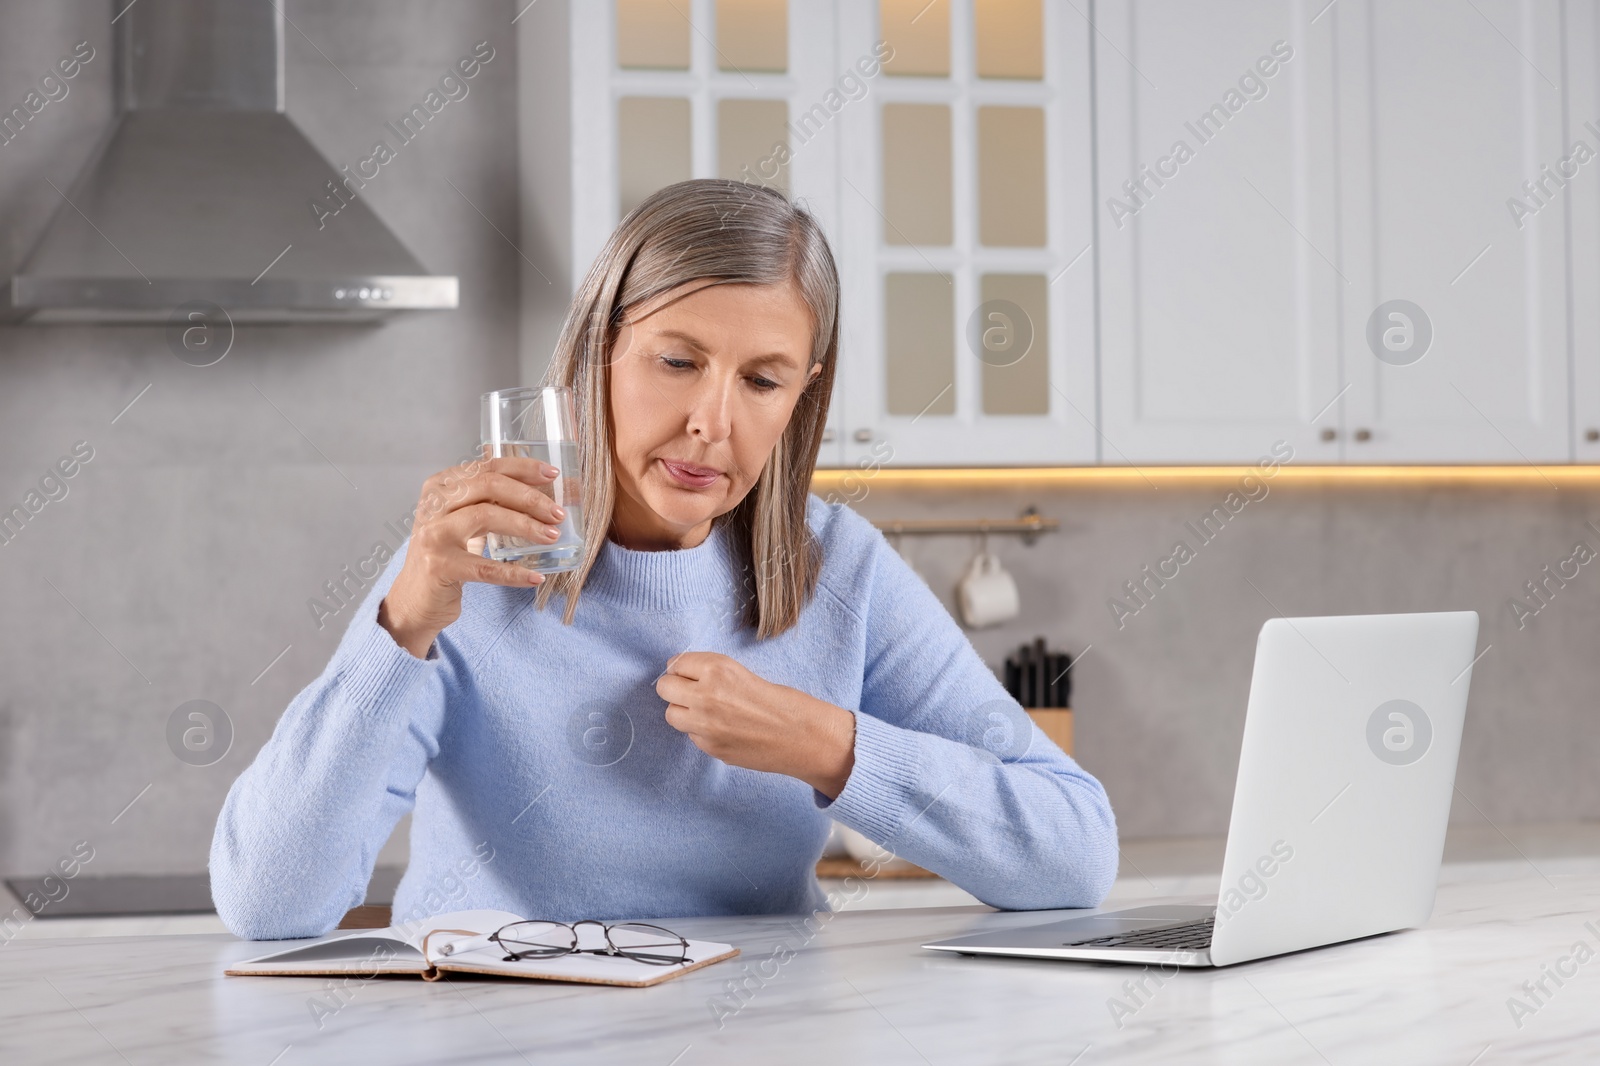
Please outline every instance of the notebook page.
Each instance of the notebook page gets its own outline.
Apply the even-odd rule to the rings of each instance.
[[[686,961],[673,965],[654,965],[618,956],[587,954],[568,954],[553,958],[529,959],[507,962],[505,950],[494,944],[458,950],[443,958],[435,956],[434,961],[443,971],[482,973],[576,982],[634,985],[664,980],[717,958],[736,953],[730,944],[690,940]],[[585,940],[581,946],[592,946]]]
[[[432,930],[444,928],[474,930],[483,934],[479,937],[435,935],[429,943],[429,954],[437,958],[443,948],[446,954],[455,942],[487,944],[487,935],[520,918],[508,912],[491,910],[476,910],[449,913],[379,930],[365,930],[322,939],[282,949],[235,964],[234,971],[257,973],[290,973],[312,968],[320,971],[421,972],[427,968],[421,950],[423,938]]]
[[[427,969],[420,952],[404,941],[388,935],[382,930],[370,930],[274,952],[235,964],[224,971],[230,974],[331,974],[422,973]]]

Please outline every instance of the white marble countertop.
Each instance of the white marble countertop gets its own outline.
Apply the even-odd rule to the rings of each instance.
[[[1424,928],[1215,971],[1188,971],[1130,994],[1140,968],[936,955],[919,944],[968,931],[1047,921],[1063,912],[1003,913],[967,906],[840,911],[810,935],[798,918],[756,917],[681,920],[669,924],[691,936],[736,943],[744,956],[645,990],[513,981],[355,980],[336,997],[322,979],[224,977],[224,965],[268,949],[221,935],[15,939],[0,949],[0,1064],[148,1064],[229,1062],[281,1066],[321,1063],[635,1063],[684,1066],[706,1063],[1215,1063],[1429,1063],[1476,1066],[1505,1062],[1600,1062],[1600,954],[1579,966],[1536,1002],[1519,986],[1538,981],[1581,941],[1600,950],[1600,864],[1591,859],[1464,863],[1445,867],[1433,918]],[[1193,878],[1159,875],[1120,883],[1108,907],[1166,891]],[[1517,1022],[1506,1002],[1515,995],[1534,1008]],[[1112,1002],[1135,1008],[1117,1024]]]

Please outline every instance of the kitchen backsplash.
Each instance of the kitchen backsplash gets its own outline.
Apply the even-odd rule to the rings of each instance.
[[[1452,819],[1472,824],[1600,818],[1600,784],[1588,770],[1600,761],[1600,719],[1593,711],[1600,670],[1593,644],[1600,629],[1600,570],[1579,563],[1578,543],[1600,553],[1600,488],[1555,488],[1532,476],[1518,487],[1393,485],[1377,488],[1282,481],[1195,550],[1181,566],[1158,567],[1179,540],[1195,541],[1185,525],[1215,505],[1216,487],[1145,486],[1041,491],[1000,487],[950,494],[875,484],[856,508],[873,519],[1012,516],[1031,504],[1063,526],[1028,548],[1014,538],[990,538],[1021,591],[1020,614],[1011,621],[970,635],[992,666],[1037,634],[1073,654],[1074,755],[1107,785],[1124,836],[1223,834],[1227,826],[1257,631],[1273,616],[1473,609],[1482,619],[1479,648],[1493,645],[1474,668]],[[903,537],[903,550],[951,610],[954,585],[976,548],[973,537]]]
[[[241,326],[225,359],[204,368],[178,358],[163,327],[0,327],[0,505],[22,503],[32,491],[47,501],[0,550],[0,872],[38,875],[84,840],[94,849],[93,873],[200,871],[221,799],[295,692],[325,666],[349,613],[319,618],[308,604],[343,586],[414,505],[424,476],[462,455],[477,435],[479,393],[518,382],[518,254],[499,233],[517,233],[516,53],[511,4],[497,0],[407,4],[402,19],[382,0],[345,0],[339,4],[290,5],[286,49],[288,113],[327,159],[364,156],[396,110],[436,85],[440,72],[491,35],[499,54],[473,81],[470,101],[441,116],[361,194],[430,269],[460,276],[460,311],[406,315],[379,326]],[[86,39],[101,55],[15,139],[0,146],[0,252],[8,277],[61,199],[47,181],[70,182],[113,115],[105,0],[0,5],[0,100],[21,99],[39,65]],[[81,441],[93,456],[56,487],[39,485]],[[336,71],[306,39],[339,61]],[[263,266],[282,249],[263,248]]]

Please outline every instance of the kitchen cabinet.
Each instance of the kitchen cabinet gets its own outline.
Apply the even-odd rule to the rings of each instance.
[[[1479,0],[1460,6],[1417,0],[1219,0],[1202,5],[1110,0],[1093,5],[955,0],[831,3],[626,0],[571,6],[571,272],[580,276],[626,209],[652,188],[691,175],[741,176],[783,143],[788,157],[773,180],[812,210],[831,240],[843,283],[841,352],[823,467],[1247,463],[1287,442],[1299,463],[1600,462],[1600,177],[1600,0]],[[779,21],[780,34],[729,30],[754,12]]]
[[[880,39],[891,56],[865,99],[840,113],[840,258],[845,330],[840,371],[845,466],[920,465],[1089,464],[1097,460],[1091,138],[1090,24],[1068,4],[975,4],[973,0],[903,2],[838,4],[840,60],[869,53]]]
[[[1103,459],[1107,464],[1253,462],[1283,439],[1303,463],[1337,461],[1338,441],[1321,438],[1337,416],[1339,272],[1332,38],[1311,5],[1290,0],[1225,0],[1185,5],[1129,0],[1102,0],[1097,6],[1096,64],[1102,329],[1101,344]]]
[[[1346,0],[1328,14],[1337,37],[1342,320],[1344,459],[1354,462],[1561,462],[1570,459],[1568,366],[1565,184],[1576,197],[1594,196],[1595,176],[1569,157],[1570,136],[1585,136],[1597,148],[1593,133],[1562,130],[1562,5],[1544,0],[1474,0],[1473,4],[1443,5],[1427,0]],[[1591,97],[1574,115],[1598,116]],[[1572,68],[1592,79],[1592,58]]]
[[[1299,462],[1562,462],[1569,458],[1564,203],[1553,180],[1543,196],[1522,186],[1563,165],[1560,8],[1542,0],[1454,6],[1415,0],[1206,4],[1189,8],[1116,0],[1101,5],[1109,42],[1099,54],[1102,212],[1104,432],[1127,462],[1253,461],[1277,438],[1291,442]],[[1292,52],[1273,78],[1228,81],[1278,42]],[[1164,164],[1181,142],[1193,146],[1193,158]]]
[[[654,188],[693,176],[750,177],[783,144],[786,160],[774,181],[817,216],[834,249],[843,287],[841,351],[822,466],[954,465],[1097,461],[1089,22],[1070,7],[1035,0],[993,5],[961,0],[810,3],[624,0],[565,7],[571,44],[572,273],[579,277],[627,209]],[[547,94],[524,94],[534,111],[555,106]],[[761,57],[744,59],[752,41]]]
[[[565,106],[571,146],[570,208],[571,276],[579,280],[623,216],[652,190],[690,177],[722,177],[767,182],[791,195],[813,214],[835,248],[840,245],[838,108],[859,107],[846,65],[859,57],[838,57],[834,4],[789,2],[731,3],[721,0],[609,0],[556,5],[531,13],[526,35],[563,31],[570,43],[570,97],[564,100],[546,92],[525,92],[524,137],[539,126],[540,112]],[[828,432],[820,464],[833,467],[844,460],[840,417],[842,382],[837,379]]]
[[[1572,318],[1573,452],[1577,462],[1600,463],[1600,173],[1600,154],[1586,162],[1569,187],[1572,270]],[[1567,120],[1564,140],[1570,151],[1579,141],[1595,153],[1600,153],[1600,25],[1600,0],[1571,0],[1565,5],[1568,84]]]

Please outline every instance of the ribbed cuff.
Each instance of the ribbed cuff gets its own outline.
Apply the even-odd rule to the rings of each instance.
[[[920,733],[898,728],[857,710],[853,768],[844,788],[826,809],[830,816],[875,841],[891,847],[904,820],[908,798],[916,793],[920,764]]]
[[[405,704],[406,696],[438,668],[439,657],[435,645],[430,645],[427,659],[419,659],[397,644],[392,635],[377,622],[375,617],[361,619],[338,654],[341,661],[336,677],[349,705],[363,713],[380,718],[388,717]]]

